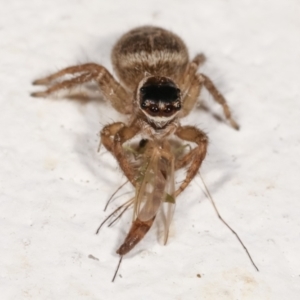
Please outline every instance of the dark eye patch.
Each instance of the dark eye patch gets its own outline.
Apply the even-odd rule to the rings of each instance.
[[[160,101],[165,102],[171,102],[176,101],[179,97],[179,90],[175,87],[167,85],[149,85],[141,88],[141,91],[142,101],[147,100],[151,100],[156,102]]]

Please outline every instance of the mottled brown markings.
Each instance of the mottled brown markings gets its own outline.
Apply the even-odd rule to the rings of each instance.
[[[151,75],[156,75],[179,79],[178,73],[184,72],[188,66],[189,60],[188,52],[186,47],[182,40],[176,35],[164,29],[150,26],[145,26],[133,30],[121,37],[114,47],[112,53],[112,59],[115,71],[123,84],[133,90],[145,76],[145,72]]]

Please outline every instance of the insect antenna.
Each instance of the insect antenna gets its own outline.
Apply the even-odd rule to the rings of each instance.
[[[125,207],[121,213],[110,223],[109,223],[107,227],[111,227],[118,219],[122,217],[122,216],[132,204],[132,202],[131,202],[126,206]],[[131,200],[133,200],[132,198]]]
[[[116,190],[111,196],[107,202],[105,206],[104,210],[105,212],[107,208],[110,203],[115,195],[116,195],[118,191],[124,187],[128,182],[128,179],[127,181],[117,188]]]
[[[101,228],[114,214],[120,210],[129,203],[131,204],[133,201],[133,199],[130,199],[130,200],[121,205],[112,212],[109,216],[104,219],[104,220],[99,226],[96,231],[96,234],[98,234]]]
[[[205,189],[207,195],[212,204],[215,211],[218,217],[221,221],[236,237],[244,249],[246,253],[252,264],[259,273],[259,270],[255,263],[254,262],[247,248],[244,244],[239,236],[229,225],[222,217],[219,212],[213,199],[208,189],[200,172],[199,173],[199,174]]]
[[[121,261],[122,263],[123,255],[121,255],[117,268],[112,279],[112,281],[113,283],[115,279],[117,274],[120,267]]]
[[[102,144],[101,139],[100,140],[97,150],[98,154],[100,152]]]

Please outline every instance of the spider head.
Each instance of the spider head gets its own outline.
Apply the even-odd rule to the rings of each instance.
[[[141,110],[147,118],[151,123],[155,123],[157,127],[164,127],[168,123],[173,120],[181,108],[181,94],[180,90],[174,82],[170,79],[166,77],[151,76],[143,80],[140,85],[138,91],[139,106]]]

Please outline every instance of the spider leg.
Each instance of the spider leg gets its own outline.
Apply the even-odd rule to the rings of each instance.
[[[213,83],[210,78],[203,74],[200,74],[198,75],[204,79],[203,84],[204,86],[209,92],[213,97],[216,102],[220,104],[223,108],[223,111],[226,118],[234,129],[239,130],[239,126],[233,118],[232,118],[230,109],[224,97],[218,90]]]
[[[113,154],[114,154],[114,141],[113,139],[117,132],[121,130],[126,125],[122,122],[115,122],[115,123],[107,125],[101,130],[100,134],[101,138],[101,142],[105,147],[107,150]]]
[[[197,101],[203,85],[203,80],[200,76],[196,76],[197,67],[198,67],[196,63],[191,63],[190,66],[190,70],[188,75],[187,75],[185,80],[187,81],[184,85],[183,89],[182,90],[182,106],[181,111],[179,117],[184,117],[189,114],[195,105]]]
[[[187,70],[182,79],[183,82],[180,85],[182,93],[182,101],[183,105],[180,113],[180,117],[184,117],[184,116],[188,115],[195,105],[197,101],[203,85],[203,79],[197,75],[197,71],[199,67],[207,60],[204,54],[200,53],[201,54],[197,54],[188,66]]]
[[[197,66],[197,68],[201,65],[206,61],[206,58],[204,54],[202,53],[198,54],[197,54],[192,61],[192,63],[196,64]]]
[[[193,142],[197,144],[196,148],[195,148],[188,153],[180,160],[175,165],[175,169],[180,168],[189,164],[189,166],[187,170],[186,177],[179,187],[175,192],[175,197],[177,197],[190,183],[197,173],[205,157],[207,150],[208,142],[208,138],[205,133],[195,127],[191,126],[185,126],[183,127],[179,127],[175,133],[179,138],[186,141]]]
[[[205,62],[205,58],[204,54],[198,54],[191,62],[186,73],[184,77],[183,83],[181,85],[182,95],[183,93],[182,101],[183,105],[180,113],[180,117],[184,117],[192,110],[195,105],[197,101],[202,88],[204,86],[212,96],[214,100],[222,106],[224,114],[226,118],[234,129],[238,130],[239,126],[233,118],[232,118],[230,109],[224,97],[218,90],[209,77],[201,73],[197,73],[198,67]]]
[[[175,169],[176,171],[180,169],[185,167],[190,164],[195,154],[196,151],[197,153],[197,149],[192,149],[182,157],[176,160],[175,165]]]
[[[77,86],[90,82],[96,82],[104,96],[112,105],[117,111],[124,114],[128,114],[132,112],[132,97],[114,78],[107,69],[100,65],[90,63],[66,68],[51,75],[34,81],[33,84],[38,85],[43,85],[50,86],[44,91],[31,93],[32,97],[45,97],[49,96],[55,92],[62,90],[69,90]],[[67,80],[59,80],[66,75],[74,75],[74,77]]]
[[[61,80],[64,76],[69,75],[79,75],[83,73],[94,73],[97,69],[99,73],[99,71],[104,68],[103,67],[99,65],[92,63],[88,63],[86,64],[78,65],[65,68],[48,76],[38,79],[33,82],[33,85],[51,85],[55,80],[56,82],[59,78]]]
[[[134,167],[127,157],[126,151],[124,150],[123,145],[124,143],[132,138],[139,133],[140,127],[135,123],[130,126],[130,127],[121,122],[118,122],[105,126],[101,132],[101,141],[108,151],[109,151],[114,155],[118,162],[121,168],[125,175],[131,183],[135,186],[136,184],[136,171]]]
[[[56,83],[48,88],[44,91],[36,92],[31,93],[31,96],[36,97],[47,97],[47,96],[52,94],[57,91],[70,89],[81,84],[92,81],[94,76],[93,75],[95,74],[89,73],[84,73],[72,79],[68,80],[66,80]]]

